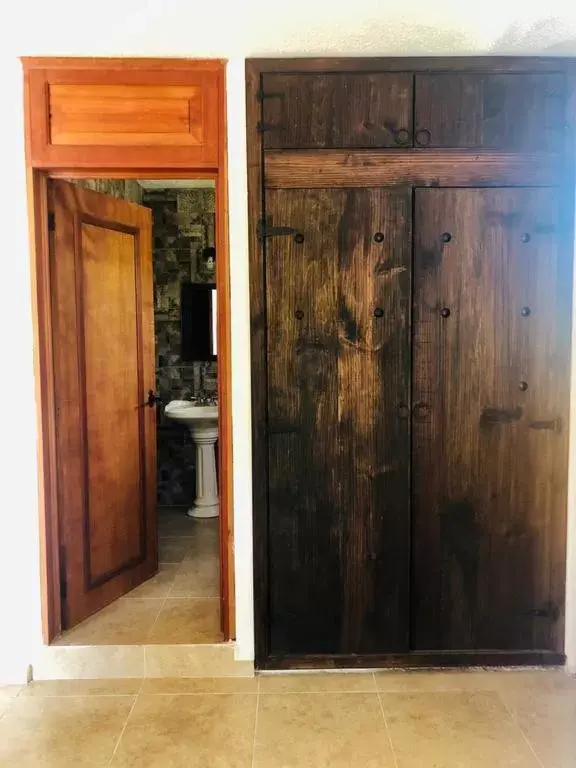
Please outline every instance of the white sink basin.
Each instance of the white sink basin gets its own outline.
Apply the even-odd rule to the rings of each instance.
[[[216,517],[219,513],[219,505],[215,456],[215,443],[218,437],[218,410],[217,406],[196,405],[190,401],[182,400],[173,400],[164,408],[167,418],[186,425],[189,429],[193,440],[196,446],[196,498],[193,507],[187,512],[190,517],[201,518]]]
[[[210,406],[196,405],[190,401],[182,400],[173,400],[165,407],[165,413],[167,417],[178,422],[185,424],[191,428],[205,426],[214,426],[218,418],[218,410],[217,406],[209,405]]]

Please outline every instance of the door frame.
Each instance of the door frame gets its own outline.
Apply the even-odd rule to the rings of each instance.
[[[574,169],[576,165],[576,59],[550,56],[498,56],[403,57],[250,58],[245,61],[247,138],[251,349],[252,451],[255,664],[257,669],[325,668],[344,667],[409,667],[489,665],[565,664],[565,653],[542,652],[420,653],[330,656],[316,655],[279,657],[271,655],[269,625],[267,388],[266,353],[265,247],[257,226],[264,213],[265,179],[271,188],[299,188],[361,186],[386,186],[397,183],[426,186],[426,159],[421,149],[359,150],[370,162],[349,163],[354,150],[306,150],[304,160],[296,163],[298,151],[263,149],[264,111],[267,95],[264,90],[264,75],[269,74],[304,74],[432,72],[562,72],[566,80],[566,130],[564,139],[565,167],[561,168],[540,153],[532,153],[521,158],[520,153],[460,150],[424,150],[429,158],[434,154],[437,162],[436,172],[443,186],[474,186],[489,174],[500,186],[553,185],[554,174],[562,174],[565,187],[563,216],[574,232]],[[314,154],[332,155],[327,179],[314,172]],[[565,237],[561,247],[562,257],[571,263],[574,257],[573,243]],[[475,166],[468,172],[461,162],[472,154],[476,156]],[[568,507],[572,507],[573,471],[569,469]],[[395,168],[394,159],[402,153],[408,161]],[[385,157],[385,162],[375,163],[370,155]],[[570,467],[574,463],[572,446],[569,450]],[[576,560],[569,549],[567,564]],[[574,548],[567,534],[567,546]],[[567,609],[571,609],[568,591]]]
[[[61,575],[55,415],[55,402],[49,238],[49,179],[168,179],[213,180],[215,184],[216,233],[215,240],[218,257],[216,276],[217,306],[218,365],[220,540],[220,575],[221,623],[225,641],[235,637],[234,556],[233,498],[230,267],[228,229],[228,196],[227,173],[225,61],[210,60],[207,65],[219,71],[218,117],[218,160],[215,168],[180,165],[174,168],[148,162],[145,168],[124,167],[104,168],[48,168],[35,166],[27,151],[26,172],[29,228],[35,387],[37,409],[41,619],[44,644],[50,644],[62,630],[61,591]],[[164,68],[169,60],[134,59],[129,65],[136,69]],[[28,140],[34,130],[30,115],[31,93],[25,86],[25,130]],[[195,70],[208,62],[191,59],[178,61],[179,67]],[[24,58],[24,70],[45,65],[46,59]],[[95,61],[101,72],[105,60]],[[67,60],[53,59],[60,63]]]

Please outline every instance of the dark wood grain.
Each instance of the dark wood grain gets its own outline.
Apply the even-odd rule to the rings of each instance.
[[[562,154],[496,152],[435,149],[409,149],[405,150],[329,150],[307,151],[292,150],[266,151],[264,159],[265,167],[265,184],[267,188],[302,188],[389,186],[405,185],[424,186],[451,186],[462,187],[527,185],[532,186],[552,186],[560,183],[562,176]]]
[[[563,666],[566,660],[564,653],[545,651],[475,651],[469,652],[424,652],[373,654],[343,654],[315,655],[311,654],[295,656],[287,655],[270,656],[263,665],[264,669],[308,670],[323,669],[355,669],[374,668],[391,669],[456,668],[477,666],[484,667],[541,666]]]
[[[257,665],[262,665],[269,654],[270,641],[268,543],[268,458],[266,346],[266,302],[264,250],[262,242],[258,237],[258,221],[264,216],[261,155],[261,137],[255,129],[261,117],[261,105],[256,95],[261,86],[261,75],[247,62],[246,67],[247,155],[248,177],[248,228],[250,252],[250,308],[251,356],[252,456],[253,546],[254,568],[255,660]]]
[[[379,652],[407,648],[409,524],[409,422],[397,414],[409,396],[410,192],[367,190],[272,191],[266,195],[266,212],[274,226],[291,226],[305,238],[301,244],[293,237],[267,237],[266,256],[269,462],[269,546],[271,651],[289,653]]]
[[[563,277],[557,250],[560,241],[558,195],[553,190],[437,190],[416,190],[414,217],[417,222],[414,265],[413,544],[412,648],[419,651],[480,649],[561,651],[564,645],[555,628],[565,609],[555,569],[561,555],[550,543],[551,520],[565,520],[568,400],[564,383],[568,371],[561,336],[567,332],[566,319],[555,310]],[[554,423],[554,429],[533,427],[543,422]]]
[[[149,209],[59,181],[53,182],[55,233],[52,265],[57,446],[60,541],[65,553],[61,566],[65,574],[66,594],[63,626],[71,627],[157,572],[156,513],[156,411],[144,406],[148,390],[154,388],[154,360],[152,286],[151,217]]]
[[[375,73],[371,74],[331,74],[263,75],[264,148],[296,148],[303,149],[349,147],[398,147],[412,144],[413,75],[409,73]]]
[[[530,73],[496,74],[490,73],[435,73],[417,74],[415,78],[415,143],[422,146],[452,148],[508,149],[514,151],[557,151],[562,148],[565,126],[564,107],[566,98],[564,74]]]
[[[432,56],[410,57],[352,57],[280,58],[255,58],[247,59],[247,67],[256,74],[265,73],[289,73],[293,74],[308,72],[318,73],[353,72],[418,72],[437,71],[524,72],[564,72],[573,71],[576,67],[576,60],[557,56],[491,56],[458,56],[440,57]]]

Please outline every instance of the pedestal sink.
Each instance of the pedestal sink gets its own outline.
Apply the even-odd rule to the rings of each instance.
[[[214,445],[218,437],[218,410],[216,405],[197,405],[191,401],[181,400],[174,400],[166,405],[165,413],[168,418],[186,425],[189,429],[193,440],[196,446],[196,498],[193,506],[187,513],[190,517],[199,518],[210,518],[217,517],[219,512],[219,505]]]

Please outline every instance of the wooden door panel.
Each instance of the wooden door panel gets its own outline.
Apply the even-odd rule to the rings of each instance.
[[[558,192],[548,189],[436,189],[415,191],[414,319],[412,437],[413,452],[412,643],[413,650],[563,650],[564,571],[569,349],[567,311],[561,297],[570,272],[559,258]]]
[[[64,615],[67,629],[152,575],[157,569],[155,510],[155,411],[145,406],[147,390],[154,387],[150,211],[144,207],[95,193],[65,182],[53,182],[55,232],[52,265],[54,285],[53,308],[55,328],[54,341],[59,500],[63,566],[66,595]]]
[[[461,148],[506,149],[516,151],[560,151],[563,145],[565,88],[564,75],[556,73],[517,73],[513,74],[453,73],[435,72],[415,75],[415,146]]]
[[[263,79],[264,148],[294,148],[399,147],[412,145],[412,104],[413,76],[409,73],[367,73],[363,74],[308,74],[286,75],[265,74]]]
[[[188,63],[188,67],[167,60],[164,68],[135,67],[129,60],[76,60],[76,68],[66,67],[48,59],[26,66],[25,73],[30,105],[30,126],[28,144],[30,159],[36,167],[96,168],[214,168],[218,167],[219,109],[223,81],[221,61]]]
[[[266,194],[266,210],[272,225],[294,227],[300,237],[268,237],[266,243],[269,473],[270,652],[280,654],[380,652],[407,649],[409,522],[409,423],[399,406],[407,402],[409,388],[410,194],[404,190],[275,190]]]

